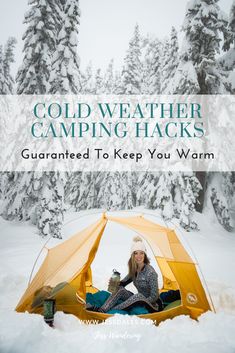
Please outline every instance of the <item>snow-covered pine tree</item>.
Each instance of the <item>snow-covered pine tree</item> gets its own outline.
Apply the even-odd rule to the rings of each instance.
[[[133,196],[133,192],[132,177],[131,173],[125,172],[121,173],[117,171],[113,172],[102,173],[100,183],[99,191],[97,196],[97,200],[99,207],[104,208],[109,210],[128,209],[133,208],[134,199]]]
[[[235,172],[222,172],[222,190],[224,195],[225,195],[229,209],[231,209],[232,204],[235,193]]]
[[[224,48],[224,49],[228,51],[220,58],[219,59],[219,63],[221,64],[222,68],[227,74],[227,88],[230,93],[234,94],[235,92],[235,0],[233,0],[230,12],[228,24],[228,30],[230,35],[227,38]]]
[[[195,207],[201,186],[194,173],[174,173],[170,172],[158,173],[150,173],[146,172],[139,176],[137,198],[137,205],[144,205],[148,208],[161,210],[161,214],[164,219],[169,220],[174,217],[180,219],[180,225],[188,230],[193,229],[198,229],[196,223],[193,219],[193,215],[195,211]]]
[[[4,78],[2,90],[3,94],[13,94],[14,92],[14,80],[11,73],[11,65],[14,61],[14,49],[16,44],[16,40],[14,37],[10,37],[7,41],[7,42],[4,49],[4,54],[2,58],[3,74]]]
[[[185,40],[188,45],[189,62],[191,61],[196,71],[199,88],[198,94],[220,94],[227,92],[223,83],[223,79],[220,74],[218,64],[215,56],[220,53],[221,33],[227,38],[227,32],[225,24],[226,20],[218,5],[218,0],[193,0],[188,3],[185,19],[183,25],[183,30],[185,34]]]
[[[14,80],[11,73],[11,65],[14,61],[14,49],[16,42],[16,38],[10,37],[7,41],[4,50],[4,54],[3,51],[2,45],[0,45],[0,95],[13,94],[14,92]],[[8,180],[10,173],[6,172],[0,172],[0,199],[3,199],[5,196],[5,191],[8,184]],[[1,145],[4,146],[9,143],[8,138],[8,134],[6,133],[9,129],[8,125],[5,118],[5,110],[2,118],[1,125],[2,129],[5,133],[2,136],[0,143],[0,148],[1,150]],[[3,109],[6,109],[5,104]],[[1,210],[0,213],[1,215]]]
[[[229,21],[229,30],[231,31],[232,35],[233,42],[233,46],[235,49],[235,0],[233,0],[230,12]]]
[[[193,215],[195,211],[195,207],[201,186],[197,178],[196,178],[194,173],[184,173],[183,177],[184,185],[182,191],[182,196],[183,202],[181,206],[180,220],[180,224],[184,229],[189,230],[198,230],[198,226],[196,222],[193,219]]]
[[[97,182],[97,177],[101,172],[85,172],[80,171],[71,173],[65,188],[65,202],[73,206],[76,211],[77,211],[89,208],[93,208],[97,207],[96,200],[97,192],[97,187],[96,180]]]
[[[84,73],[81,74],[81,81],[82,93],[85,94],[94,94],[95,90],[93,76],[92,66],[91,61],[86,68]]]
[[[168,38],[164,40],[163,45],[162,53],[161,68],[161,94],[162,92],[162,87],[167,78],[167,66],[170,59],[170,43],[169,38]]]
[[[19,219],[26,220],[30,218],[38,227],[42,236],[46,235],[46,232],[55,237],[61,237],[61,229],[64,209],[63,204],[63,191],[65,180],[64,175],[57,173],[39,173],[34,172],[30,173],[16,173],[13,180],[11,191],[9,188],[6,198],[4,216],[8,219],[12,217]],[[25,16],[25,21],[28,25],[24,38],[25,42],[24,49],[25,54],[22,66],[18,73],[18,94],[45,94],[49,93],[49,86],[48,81],[51,70],[51,57],[55,49],[57,35],[61,22],[61,2],[56,3],[52,0],[47,1],[43,0],[30,0],[31,9]],[[70,6],[68,12],[70,14],[74,7]]]
[[[123,197],[122,204],[122,208],[120,209],[131,209],[136,206],[136,172],[122,172],[121,175],[122,191]]]
[[[196,211],[200,213],[204,212],[203,211],[204,204],[206,191],[207,187],[208,178],[207,177],[208,175],[209,174],[204,171],[197,171],[195,174],[197,178],[201,185],[201,189],[199,192],[198,199],[197,197],[197,202],[195,206]]]
[[[183,173],[179,172],[173,172],[171,176],[171,193],[173,202],[174,212],[174,217],[176,218],[180,218],[181,208],[183,202],[183,198],[182,191],[184,188],[184,184]]]
[[[78,1],[66,1],[61,0],[58,3],[56,27],[55,28],[55,42],[57,45],[54,54],[54,59],[52,59],[52,70],[50,74],[50,82],[49,93],[56,94],[60,94],[77,93],[80,88],[80,75],[76,65],[79,63],[76,52],[77,46],[76,33],[77,35],[77,16],[81,16],[79,10],[76,4]],[[54,237],[61,238],[61,230],[65,211],[64,202],[64,190],[68,175],[60,172],[44,172],[40,177],[40,189],[36,210],[36,224],[42,236],[50,235]],[[75,31],[72,22],[74,18]],[[63,47],[63,45],[68,45],[68,47]]]
[[[95,79],[95,92],[93,93],[97,94],[101,94],[104,93],[103,78],[103,74],[102,76],[101,70],[99,67],[96,72]]]
[[[3,61],[3,49],[1,44],[0,46],[0,94],[2,95],[4,94],[4,90],[5,80],[4,76]]]
[[[104,89],[104,93],[109,94],[113,94],[114,92],[114,75],[113,70],[114,64],[114,60],[112,59],[109,64],[104,76],[103,83]]]
[[[152,173],[147,172],[146,174],[142,176],[143,183],[139,186],[139,190],[137,196],[138,203],[141,204],[139,201],[141,194],[142,202],[147,208],[154,209],[161,209],[161,214],[164,219],[171,219],[174,217],[179,218],[180,210],[181,212],[182,198],[181,191],[183,183],[181,173],[164,172]]]
[[[167,219],[171,219],[174,217],[179,218],[181,210],[182,202],[182,191],[184,184],[183,178],[181,173],[162,172],[151,173],[153,172],[143,172],[137,174],[138,178],[137,183],[136,193],[137,201],[137,205],[143,205],[148,208],[153,209],[160,209],[163,218]]]
[[[198,94],[200,89],[197,76],[197,73],[192,60],[191,59],[191,49],[188,43],[185,39],[182,44],[181,50],[179,56],[179,64],[172,79],[171,84],[171,90],[172,94]]]
[[[7,172],[0,172],[0,200],[3,200],[5,196],[5,192],[8,184],[9,174],[11,173]],[[0,214],[2,213],[2,209],[0,205]]]
[[[49,93],[60,94],[76,93],[81,90],[80,82],[79,59],[77,55],[78,35],[78,27],[80,15],[79,5],[79,1],[65,1],[61,0],[58,10],[58,20],[56,24],[56,48],[52,62],[52,72],[50,76],[50,86]],[[40,201],[37,208],[37,225],[42,236],[49,234],[55,237],[61,238],[61,228],[63,220],[64,210],[64,190],[67,178],[65,174],[61,173],[49,172],[51,173],[43,173],[41,183]]]
[[[124,92],[123,83],[123,79],[122,74],[118,71],[116,71],[114,77],[114,82],[113,93],[119,95],[123,93]],[[124,67],[122,70],[123,73],[124,69]]]
[[[16,42],[16,38],[10,37],[7,41],[4,50],[4,54],[3,51],[2,44],[0,47],[0,94],[4,95],[9,94],[14,94],[14,80],[11,73],[11,65],[14,61],[14,50]],[[9,185],[9,180],[15,173],[1,172],[0,175],[0,197],[3,201],[0,213],[1,215],[4,209],[5,198],[5,194]],[[9,143],[6,136],[7,136],[6,131],[9,130],[9,126],[7,124],[4,115],[3,117],[3,121],[1,121],[2,129],[6,133],[2,137],[0,145]]]
[[[26,13],[24,22],[28,27],[23,37],[24,43],[23,53],[24,53],[23,63],[18,71],[16,79],[17,83],[17,94],[45,94],[49,92],[49,81],[52,65],[51,57],[55,50],[56,44],[56,38],[58,26],[58,22],[56,22],[56,15],[60,12],[55,10],[57,9],[55,2],[52,0],[47,1],[43,0],[29,0],[30,10]]]
[[[93,207],[102,207],[108,209],[127,209],[132,208],[135,201],[133,190],[131,186],[132,175],[129,173],[111,173],[98,173],[98,176],[91,175],[92,180],[87,180],[87,183],[81,182],[81,198],[80,196],[77,203],[79,208],[84,207],[80,205],[84,197],[84,190],[88,189],[93,194],[88,197],[92,202]],[[100,68],[97,70],[95,78],[95,93],[98,94],[104,93],[108,94],[112,93],[116,94],[135,93],[133,88],[132,92],[129,91],[125,91],[127,83],[128,80],[128,88],[134,86],[136,81],[134,76],[135,72],[136,54],[138,58],[137,63],[140,55],[139,31],[138,26],[135,29],[134,39],[130,43],[129,50],[125,60],[126,65],[122,72],[125,73],[121,76],[117,71],[114,80],[113,75],[113,60],[111,61],[103,79]],[[87,204],[88,209],[92,207]],[[111,191],[116,190],[115,193]]]
[[[232,231],[234,228],[233,219],[232,221],[231,213],[234,201],[235,180],[235,176],[234,172],[225,172],[221,173],[210,173],[209,178],[208,198],[210,199],[218,221],[227,231]]]
[[[224,78],[216,58],[220,51],[221,33],[227,38],[226,21],[224,15],[217,4],[218,0],[193,0],[188,3],[187,10],[183,26],[183,30],[185,34],[180,54],[180,61],[172,82],[173,94],[207,94],[226,93],[226,86]],[[203,196],[200,192],[201,203],[198,210],[201,211],[203,207]],[[202,192],[204,195],[205,190],[203,188]]]
[[[115,77],[115,81],[113,90],[115,94],[141,94],[142,79],[141,48],[139,26],[135,25],[134,34],[129,43],[129,47],[126,55],[124,59],[124,64],[121,76],[117,71]],[[136,203],[136,196],[133,187],[133,182],[129,182],[136,179],[135,173],[117,173],[108,173],[106,176],[106,183],[103,184],[99,194],[99,200],[105,204],[107,209],[128,209],[133,207]],[[124,187],[122,182],[127,182],[127,185]],[[105,201],[102,201],[102,194],[105,198]]]
[[[58,238],[62,238],[61,233],[61,227],[63,222],[64,214],[64,181],[61,173],[57,172],[44,172],[40,180],[41,185],[40,188],[40,202],[36,208],[36,224],[40,232],[40,235],[45,236],[49,235]]]
[[[129,42],[129,46],[124,62],[125,62],[124,67],[122,74],[123,80],[123,90],[122,94],[141,94],[141,84],[142,76],[141,59],[140,39],[139,26],[136,24],[133,37]]]
[[[172,194],[172,174],[173,173],[170,172],[166,173],[162,173],[157,184],[156,188],[150,196],[150,201],[152,198],[152,208],[156,209],[157,208],[161,210],[161,214],[164,219],[168,220],[172,219],[174,212]]]
[[[230,90],[233,95],[235,92],[235,0],[233,0],[233,1],[230,12],[229,21],[229,29],[232,35],[232,41],[233,39],[232,47],[229,51],[228,54],[227,58],[228,58],[231,69],[230,68],[230,73],[228,79],[230,86]]]
[[[141,88],[141,94],[161,94],[161,64],[162,56],[161,58],[162,48],[162,44],[157,38],[153,39],[148,38],[147,40],[145,58],[144,56],[143,73],[143,80]]]
[[[211,188],[211,196],[210,194],[211,202],[212,204],[217,218],[219,223],[228,231],[232,231],[234,229],[233,226],[235,225],[233,225],[226,198],[222,195],[220,194],[218,197],[218,192],[216,188]]]
[[[79,189],[80,189],[81,182],[82,176],[82,172],[80,171],[69,174],[68,182],[66,183],[65,188],[65,202],[75,207],[76,210],[80,193]]]
[[[80,172],[74,173],[71,181],[71,185],[68,186],[69,190],[68,191],[69,195],[68,199],[70,204],[74,206],[76,211],[94,208],[98,207],[97,206],[97,194],[98,192],[96,186],[96,180],[99,173],[97,172]],[[101,205],[98,206],[101,207]]]
[[[51,172],[38,173],[36,172],[16,172],[14,173],[9,173],[7,185],[5,187],[4,199],[1,209],[2,216],[8,220],[13,220],[13,219],[26,221],[29,220],[36,225],[39,230],[41,236],[49,235],[54,237],[61,238],[61,228],[63,219],[64,209],[63,203],[64,199],[64,188],[65,178],[61,173]]]
[[[79,0],[66,0],[64,4],[64,11],[60,30],[59,31],[57,39],[57,46],[53,58],[52,71],[50,77],[50,88],[49,92],[53,94],[66,94],[71,93],[76,94],[82,90],[81,84],[80,63],[78,55],[78,27],[80,23],[80,17]]]
[[[13,172],[8,174],[8,180],[5,186],[4,199],[2,204],[1,213],[4,218],[8,220],[24,220],[26,221],[31,219],[31,217],[34,218],[35,208],[37,204],[38,200],[39,185],[39,181],[34,173],[30,172]]]
[[[148,208],[153,208],[152,205],[152,196],[155,191],[156,191],[156,187],[159,179],[159,173],[153,173],[149,172],[145,171],[147,172],[141,172],[137,174],[137,186],[138,184],[136,195],[136,203],[138,206],[142,205]]]
[[[172,94],[173,90],[171,84],[173,78],[177,69],[179,62],[179,50],[178,37],[176,29],[172,26],[170,42],[169,43],[169,47],[168,51],[169,55],[167,55],[167,61],[165,62],[162,82],[162,86],[161,88],[162,94]]]

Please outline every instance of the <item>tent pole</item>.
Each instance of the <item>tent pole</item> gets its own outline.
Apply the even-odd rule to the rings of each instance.
[[[63,224],[63,227],[71,223],[81,219],[81,218],[90,216],[91,215],[98,214],[102,214],[107,212],[107,211],[105,208],[104,210],[100,209],[99,211],[88,213],[90,214],[84,214],[73,219]]]
[[[160,216],[155,215],[144,211],[143,212],[139,212],[130,210],[124,210],[126,211],[122,211],[126,213],[126,212],[135,213],[142,213],[143,215],[147,215],[152,216],[158,219],[160,219],[165,223],[163,224],[167,227],[166,221]]]
[[[29,277],[28,286],[30,285],[33,273],[37,262],[42,252],[46,245],[50,240],[53,237],[51,236],[45,243],[41,249],[35,261],[31,272]],[[89,215],[85,214],[79,217],[78,217],[75,219],[69,221],[64,224],[63,223],[63,227],[68,224],[81,218],[86,217],[90,215],[96,214],[100,213],[104,213],[106,210],[102,212],[102,210],[99,211],[90,213],[89,214]]]
[[[52,237],[52,235],[44,244],[39,253],[35,261],[31,272],[30,275],[28,283],[28,288],[29,286],[30,285],[32,276],[37,262],[40,256],[46,245],[50,240]]]

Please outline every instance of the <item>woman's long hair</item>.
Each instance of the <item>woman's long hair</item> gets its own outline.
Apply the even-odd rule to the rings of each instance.
[[[128,267],[129,271],[128,273],[130,277],[133,281],[135,279],[137,271],[137,264],[135,260],[135,256],[134,252],[133,252],[128,262]],[[145,264],[149,264],[150,262],[149,258],[147,256],[145,252],[144,254],[144,262]]]

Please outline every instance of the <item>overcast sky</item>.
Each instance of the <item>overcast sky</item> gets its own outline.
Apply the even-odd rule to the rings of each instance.
[[[138,23],[142,34],[152,33],[161,38],[169,35],[172,25],[179,31],[181,27],[185,14],[186,5],[189,0],[87,0],[80,0],[81,18],[81,24],[79,30],[79,53],[82,69],[91,61],[95,67],[101,67],[103,70],[107,65],[112,57],[115,61],[115,66],[120,67],[131,36],[133,32],[135,24]],[[0,0],[0,44],[4,44],[9,36],[15,36],[18,42],[16,50],[16,61],[15,69],[21,63],[22,57],[21,53],[23,44],[22,39],[22,35],[26,27],[23,23],[24,15],[28,8],[28,0]],[[219,0],[218,5],[228,14],[233,0]]]

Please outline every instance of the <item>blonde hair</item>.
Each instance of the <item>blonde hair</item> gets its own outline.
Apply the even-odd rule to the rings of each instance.
[[[137,264],[135,260],[135,253],[133,252],[128,262],[128,267],[129,271],[128,274],[132,280],[135,279],[137,270]],[[145,252],[144,253],[144,263],[149,265],[150,261]]]

